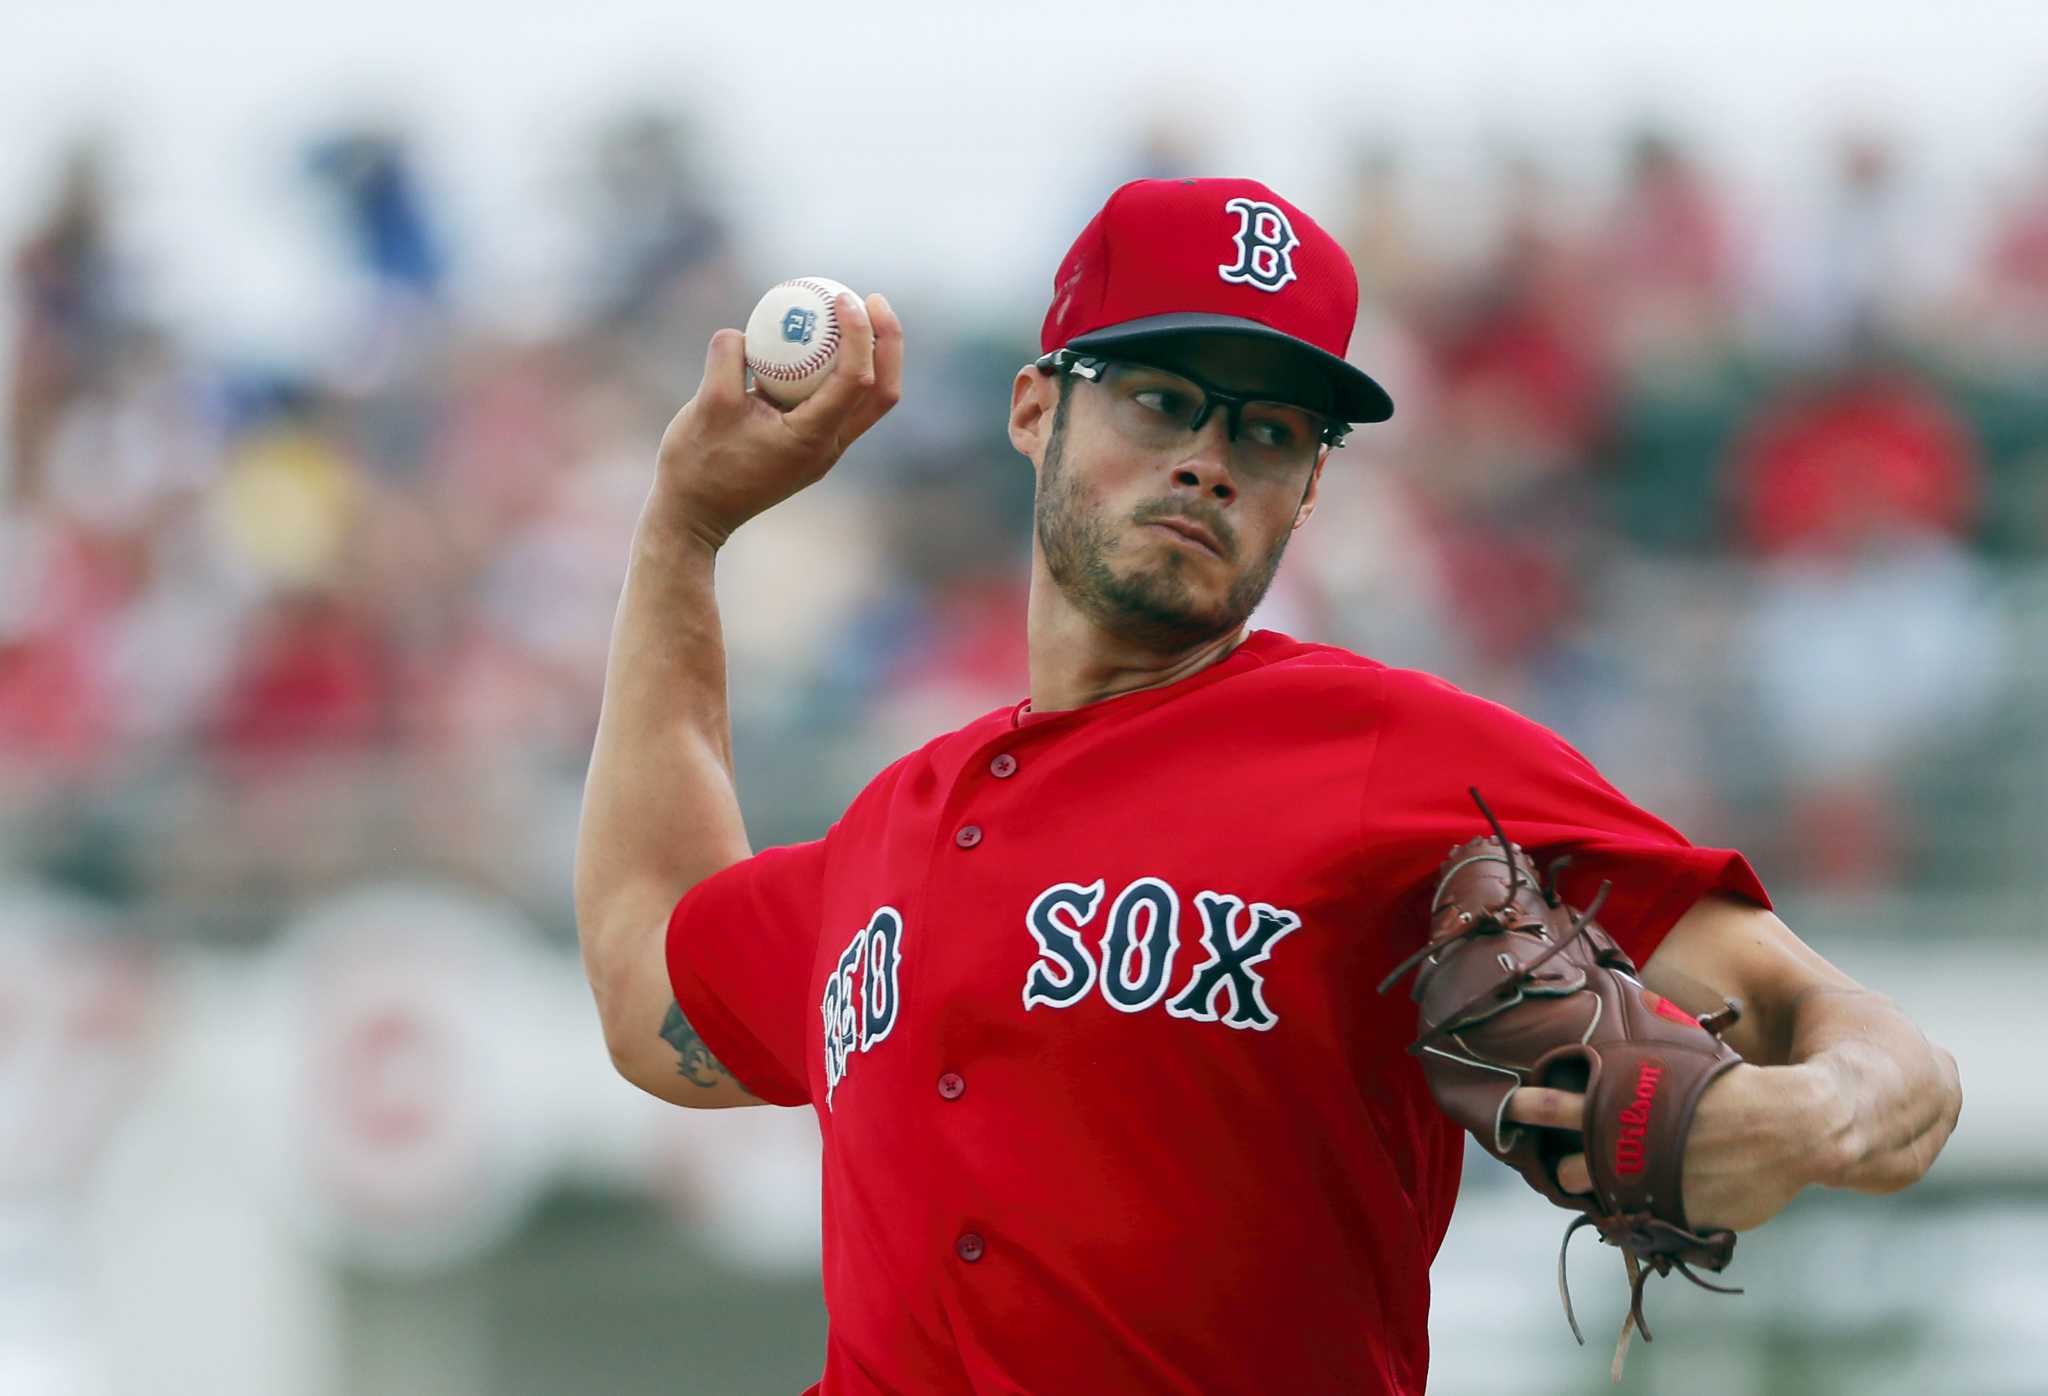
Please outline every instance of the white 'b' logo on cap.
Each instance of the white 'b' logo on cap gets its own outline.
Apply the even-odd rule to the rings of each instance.
[[[1220,278],[1228,282],[1248,285],[1274,293],[1296,278],[1291,255],[1300,242],[1282,209],[1271,203],[1238,196],[1226,202],[1225,208],[1239,216],[1240,226],[1234,237],[1238,260],[1218,266]]]

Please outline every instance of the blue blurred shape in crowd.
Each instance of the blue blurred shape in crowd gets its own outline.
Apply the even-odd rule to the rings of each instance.
[[[418,179],[401,139],[372,129],[339,133],[314,143],[306,155],[307,171],[335,196],[350,241],[363,268],[376,279],[432,299],[440,293],[447,263]]]

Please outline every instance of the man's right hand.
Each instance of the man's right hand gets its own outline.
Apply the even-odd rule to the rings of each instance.
[[[829,376],[812,396],[787,411],[747,387],[744,333],[722,328],[711,338],[703,384],[665,429],[658,456],[657,501],[662,515],[690,529],[715,550],[743,523],[823,477],[850,444],[891,409],[901,396],[902,326],[883,295],[870,296],[865,306],[849,292],[839,297],[838,309],[846,334]]]

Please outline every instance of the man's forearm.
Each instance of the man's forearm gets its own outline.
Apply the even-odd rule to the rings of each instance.
[[[671,987],[663,940],[675,898],[750,854],[734,783],[723,643],[713,581],[716,552],[737,528],[826,475],[848,445],[889,411],[901,390],[902,326],[883,298],[843,295],[834,303],[843,340],[825,381],[802,403],[785,411],[748,388],[744,333],[727,327],[712,334],[699,389],[668,423],[656,454],[654,485],[638,524],[611,639],[602,707],[586,785],[576,856],[575,903],[582,954],[614,1064],[626,1079],[662,1098],[697,1107],[758,1103],[710,1054]],[[749,927],[720,927],[720,931],[747,935]]]
[[[1961,1106],[1960,1082],[1953,1056],[1931,1042],[1887,997],[1866,990],[1829,988],[1810,990],[1795,1003],[1791,1019],[1791,1060],[1820,1073],[1829,1102],[1832,1139],[1839,1147],[1823,1180],[1827,1185],[1878,1193],[1897,1191],[1922,1177],[1954,1128]]]
[[[620,1002],[627,986],[649,982],[641,957],[660,954],[659,933],[674,899],[700,880],[750,854],[733,779],[722,632],[714,594],[714,542],[666,509],[659,495],[650,501],[638,526],[612,636],[603,701],[584,797],[576,857],[576,912],[585,967],[608,1027],[624,1018],[654,1034],[662,1019],[663,1005]]]

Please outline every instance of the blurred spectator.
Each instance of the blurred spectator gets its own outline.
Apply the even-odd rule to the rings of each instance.
[[[1499,507],[1509,509],[1532,488],[1582,472],[1603,431],[1609,386],[1598,355],[1595,313],[1582,255],[1559,216],[1554,182],[1534,161],[1519,156],[1508,163],[1509,200],[1494,248],[1472,279],[1432,308],[1421,330],[1427,348],[1436,417],[1420,486],[1451,509]]]
[[[41,540],[24,524],[5,530],[4,574],[0,574],[0,773],[9,787],[51,765],[67,769],[83,765],[106,738],[113,724],[85,647],[63,633],[35,624],[34,614],[43,597],[37,575]]]
[[[1771,240],[1772,255],[1765,272],[1768,298],[1761,337],[1774,353],[1824,361],[1852,350],[1861,340],[1909,338],[1934,305],[1950,239],[1929,236],[1928,215],[1903,177],[1899,150],[1887,135],[1862,129],[1843,136],[1833,152],[1834,176],[1823,206],[1808,217],[1786,217]]]
[[[1910,759],[1953,742],[1979,722],[2004,668],[2004,635],[1988,605],[1984,577],[1962,549],[1929,535],[1896,537],[1881,552],[1828,559],[1787,557],[1762,576],[1744,645],[1735,652],[1741,673],[1753,676],[1760,702],[1758,734],[1764,744],[1779,836],[1803,883],[1868,893],[1894,888],[1922,871],[1911,860],[1920,812],[1902,779]]]
[[[1354,260],[1360,281],[1359,314],[1348,357],[1386,386],[1400,406],[1395,418],[1374,431],[1374,445],[1394,453],[1419,432],[1426,432],[1433,414],[1436,383],[1428,357],[1430,351],[1419,334],[1432,306],[1449,300],[1451,269],[1434,251],[1409,202],[1409,186],[1397,153],[1386,145],[1368,145],[1357,150],[1350,169],[1350,186],[1333,227]]]
[[[1944,349],[1965,359],[1974,372],[2022,377],[2035,391],[2042,391],[2042,365],[2048,361],[2048,138],[2042,138],[2020,186],[2005,194],[1993,211],[1989,233],[1982,247],[1970,295],[1960,322],[1949,326]]]
[[[1729,472],[1745,543],[1763,558],[1744,656],[1759,688],[1763,737],[1771,743],[1773,772],[1782,785],[1784,826],[1808,876],[1842,887],[1875,890],[1902,875],[1912,822],[1899,778],[1902,763],[1948,728],[1980,711],[1999,669],[2001,641],[1966,547],[1978,501],[1979,460],[1965,426],[1932,388],[1866,348],[1836,376],[1793,391],[1767,408],[1740,448]]]
[[[2048,161],[2044,161],[2044,168],[2037,176],[2037,182],[2006,210],[1990,243],[1987,260],[1988,281],[1996,291],[2021,297],[2036,310],[2048,302]]]
[[[687,293],[687,283],[729,256],[731,236],[724,212],[716,203],[699,168],[691,132],[681,119],[652,110],[625,114],[598,136],[593,156],[593,214],[596,224],[592,292],[597,323],[615,327],[659,315],[666,300]]]
[[[1047,245],[1032,260],[1048,272],[1058,266],[1067,241],[1097,212],[1107,191],[1137,179],[1198,177],[1217,173],[1211,158],[1215,143],[1212,112],[1188,100],[1183,92],[1169,89],[1148,97],[1126,96],[1128,116],[1116,124],[1114,138],[1087,148],[1081,174],[1064,193],[1064,207],[1042,211]]]
[[[403,478],[419,470],[439,425],[444,359],[458,330],[445,297],[450,265],[429,194],[408,141],[398,133],[367,125],[315,141],[305,157],[308,174],[329,194],[343,240],[363,281],[365,294],[320,388],[352,401],[352,409],[337,426],[362,463],[387,478]]]
[[[1746,403],[1733,378],[1738,272],[1744,249],[1737,245],[1729,190],[1684,144],[1662,129],[1644,128],[1632,135],[1625,150],[1622,186],[1588,238],[1588,294],[1598,298],[1597,329],[1603,366],[1612,383],[1600,453],[1602,501],[1619,531],[1637,545],[1662,551],[1711,549],[1725,443]]]
[[[1593,246],[1595,290],[1606,298],[1608,350],[1617,369],[1643,371],[1645,359],[1698,356],[1718,346],[1728,331],[1735,254],[1727,214],[1717,189],[1688,153],[1669,134],[1645,129],[1631,138],[1623,188]]]
[[[104,156],[97,146],[81,142],[66,155],[53,204],[15,254],[10,272],[17,306],[18,336],[7,404],[7,460],[11,462],[11,496],[31,504],[41,496],[46,447],[69,403],[103,379],[124,319],[111,244]]]
[[[1025,697],[1030,687],[1022,628],[1027,600],[1028,555],[1023,552],[1024,520],[1004,518],[979,481],[1009,463],[977,457],[919,460],[892,494],[876,546],[878,557],[894,561],[893,575],[849,614],[821,666],[836,688],[820,695],[827,704],[873,693],[889,694],[887,706],[877,712],[873,749],[891,759],[929,739],[931,724],[949,714],[978,714]]]
[[[1765,408],[1731,464],[1730,485],[1738,505],[1743,540],[1758,553],[1853,556],[1881,547],[1889,538],[1926,536],[1954,542],[1967,536],[1976,516],[1979,466],[1967,429],[1940,395],[1903,367],[1865,347],[1850,358],[1839,372],[1794,389]]]
[[[213,726],[213,738],[227,755],[254,770],[297,755],[330,755],[368,748],[389,729],[390,674],[386,656],[369,621],[333,594],[309,590],[282,594],[258,611],[230,674]]]
[[[651,441],[674,408],[677,385],[693,384],[701,373],[703,345],[759,292],[749,289],[757,278],[743,266],[731,208],[714,187],[698,151],[689,119],[667,111],[645,108],[621,113],[598,132],[589,150],[587,174],[576,182],[585,189],[586,241],[581,269],[584,333],[576,346],[592,373],[642,402],[647,419],[642,429]]]
[[[1642,130],[1631,139],[1623,193],[1611,214],[1601,254],[1608,288],[1622,293],[1671,294],[1686,297],[1702,308],[1712,309],[1728,290],[1731,254],[1725,216],[1707,177],[1673,138],[1658,130]]]
[[[1402,164],[1397,152],[1387,145],[1362,146],[1353,156],[1346,204],[1332,226],[1351,255],[1359,277],[1362,312],[1381,307],[1398,310],[1432,295],[1439,269],[1407,203]]]
[[[2048,159],[2044,161],[2035,183],[2005,211],[1990,244],[1987,260],[1987,278],[1995,293],[2019,297],[2028,308],[2038,313],[2048,302]]]
[[[1140,138],[1116,184],[1131,179],[1161,179],[1191,177],[1207,174],[1208,152],[1212,144],[1208,112],[1193,107],[1179,97],[1156,105],[1142,125]]]
[[[431,301],[442,292],[447,263],[409,154],[398,137],[372,128],[345,132],[317,141],[307,153],[307,171],[331,191],[358,265],[379,284]]]
[[[218,467],[219,445],[208,426],[199,388],[175,341],[161,332],[131,326],[109,347],[98,382],[66,404],[44,444],[42,478],[47,505],[54,514],[97,529],[144,528],[168,511],[173,512],[199,496]]]
[[[360,467],[338,438],[347,421],[340,403],[318,398],[268,420],[251,424],[233,445],[210,501],[213,527],[233,571],[255,589],[308,586],[332,578],[345,564],[344,552],[368,486]]]

